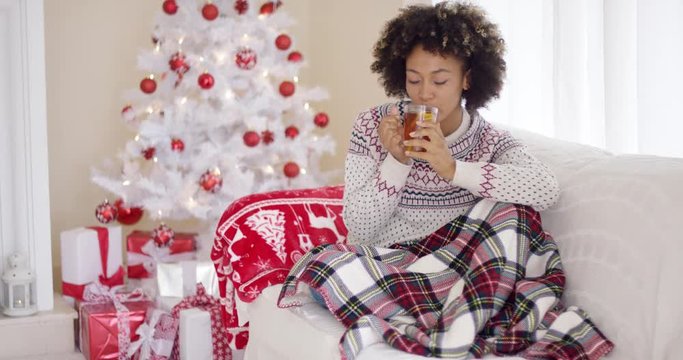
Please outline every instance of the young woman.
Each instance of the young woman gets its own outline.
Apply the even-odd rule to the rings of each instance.
[[[354,358],[363,348],[383,342],[399,350],[434,357],[463,358],[515,354],[526,358],[575,359],[598,359],[614,347],[578,308],[565,309],[560,302],[564,286],[564,275],[556,245],[542,227],[538,211],[553,205],[560,195],[556,178],[549,169],[526,151],[524,144],[484,120],[476,111],[499,94],[505,72],[504,43],[496,26],[487,20],[480,7],[455,2],[409,7],[388,23],[375,47],[372,70],[377,73],[388,95],[410,99],[372,108],[358,115],[347,154],[343,218],[349,231],[348,243],[315,247],[293,267],[280,295],[279,306],[287,307],[315,300],[328,308],[347,329],[339,344],[345,358]],[[438,107],[438,122],[422,122],[407,141],[403,136],[403,117],[408,103]],[[407,151],[415,145],[424,151]]]

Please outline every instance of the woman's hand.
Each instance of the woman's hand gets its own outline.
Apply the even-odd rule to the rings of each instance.
[[[425,151],[404,151],[405,155],[411,158],[427,161],[440,177],[450,182],[455,177],[456,165],[455,161],[451,156],[442,131],[439,124],[434,122],[420,122],[415,130],[411,135],[414,139],[403,141],[403,146],[408,146],[421,147]]]
[[[403,127],[400,120],[397,108],[394,105],[391,109],[389,114],[381,119],[378,130],[380,142],[384,148],[388,150],[391,155],[400,162],[406,164],[410,164],[410,158],[404,153],[405,151],[403,144]]]

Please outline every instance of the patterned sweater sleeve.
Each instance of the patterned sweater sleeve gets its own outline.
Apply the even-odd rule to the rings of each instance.
[[[489,128],[484,133],[477,149],[470,158],[464,161],[456,160],[456,172],[452,184],[466,189],[475,195],[507,203],[514,203],[531,206],[539,211],[546,209],[555,204],[559,197],[559,186],[556,178],[552,171],[527,151],[526,147],[508,133]]]
[[[386,225],[395,213],[407,178],[412,166],[403,164],[385,151],[379,141],[377,129],[381,116],[387,109],[375,108],[359,114],[353,129],[345,165],[345,183],[343,216],[345,224],[349,230],[349,242],[371,242]]]

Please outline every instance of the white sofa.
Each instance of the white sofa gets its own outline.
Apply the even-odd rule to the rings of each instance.
[[[608,359],[661,359],[666,360],[683,359],[683,279],[683,237],[678,226],[683,224],[683,160],[651,156],[615,155],[590,147],[556,140],[526,132],[512,130],[513,134],[527,143],[531,152],[555,171],[561,185],[561,195],[558,204],[541,213],[545,227],[558,242],[567,277],[565,303],[586,309],[596,324],[617,345]],[[339,359],[338,340],[344,330],[326,310],[316,304],[309,304],[299,308],[279,309],[276,305],[280,285],[267,288],[254,302],[246,305],[250,326],[250,338],[245,355],[245,360],[298,359]],[[382,346],[373,346],[361,352],[360,359],[389,359],[396,360],[420,358]]]

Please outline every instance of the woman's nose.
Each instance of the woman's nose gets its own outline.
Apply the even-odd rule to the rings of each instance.
[[[434,96],[434,88],[429,83],[425,81],[426,82],[422,82],[421,87],[420,85],[419,95],[422,100],[428,100],[433,98]]]

